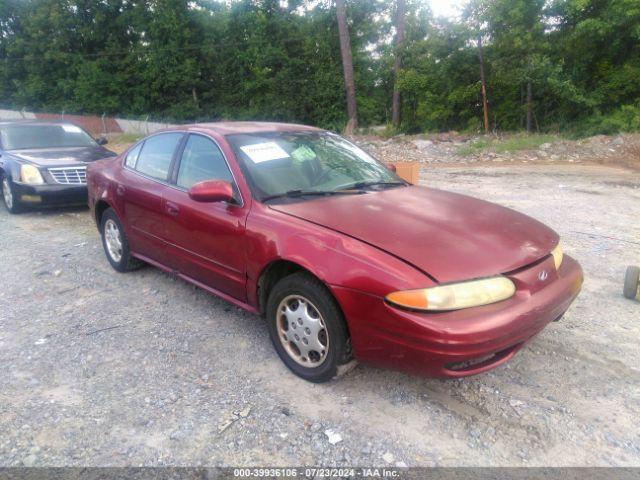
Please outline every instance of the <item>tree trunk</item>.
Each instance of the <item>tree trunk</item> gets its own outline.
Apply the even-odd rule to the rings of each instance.
[[[523,114],[522,106],[526,105],[525,104],[525,88],[524,84],[520,84],[519,87],[520,92],[520,96],[519,121],[520,129],[523,129],[525,126],[525,119],[526,115]]]
[[[342,60],[346,93],[348,121],[345,130],[345,134],[350,135],[354,133],[358,126],[356,97],[352,56],[350,39],[347,22],[345,0],[336,0],[336,7]]]
[[[197,106],[195,107],[199,106],[199,101],[196,89],[194,86],[192,89],[192,96],[194,103]]]
[[[402,54],[401,50],[405,39],[406,21],[406,9],[405,0],[396,0],[396,15],[395,24],[396,28],[395,49],[394,72],[395,81],[394,82],[394,88],[392,100],[392,123],[394,127],[399,128],[401,121],[401,95],[398,86],[399,76],[402,65]]]
[[[489,113],[488,104],[486,83],[485,68],[481,34],[478,37],[478,53],[480,66],[481,88],[482,94],[483,108],[484,124],[485,134],[488,134],[490,129],[489,120]]]
[[[531,81],[528,81],[526,87],[527,92],[526,93],[526,130],[529,134],[532,130],[532,86]]]

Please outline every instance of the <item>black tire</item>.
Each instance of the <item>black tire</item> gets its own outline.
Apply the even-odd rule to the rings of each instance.
[[[634,266],[628,266],[626,270],[624,286],[624,296],[629,299],[633,299],[637,298],[640,279],[640,267]]]
[[[329,291],[319,280],[307,273],[299,272],[288,276],[282,279],[275,285],[270,293],[267,304],[266,315],[270,336],[276,350],[281,359],[290,370],[300,377],[310,382],[319,383],[328,381],[343,373],[341,367],[349,363],[352,359],[351,355],[349,335],[346,323],[340,307]],[[285,348],[280,338],[279,323],[289,326],[285,316],[279,310],[282,301],[295,296],[300,296],[307,300],[316,310],[324,324],[322,328],[327,347],[324,354],[324,358],[318,366],[306,367],[297,362]],[[312,365],[311,360],[313,355],[309,354],[308,362]],[[304,356],[299,354],[298,359],[302,361]],[[295,333],[292,329],[285,333]],[[302,336],[302,326],[299,331]]]
[[[14,185],[12,179],[8,176],[2,173],[0,176],[0,188],[4,205],[8,212],[12,214],[16,214],[24,211],[24,206],[20,203],[16,197]],[[7,202],[7,196],[5,190],[8,190],[10,200]]]
[[[100,225],[100,229],[104,251],[107,258],[112,267],[117,271],[123,273],[139,268],[143,263],[131,255],[128,240],[124,229],[118,217],[113,209],[109,208],[102,214]],[[119,256],[111,252],[108,243],[106,230],[113,226],[118,229],[121,246],[121,252]]]

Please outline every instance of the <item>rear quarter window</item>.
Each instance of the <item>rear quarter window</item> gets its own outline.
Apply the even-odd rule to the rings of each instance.
[[[126,156],[125,161],[125,165],[130,168],[135,168],[138,157],[143,144],[144,143],[140,143],[130,150]]]

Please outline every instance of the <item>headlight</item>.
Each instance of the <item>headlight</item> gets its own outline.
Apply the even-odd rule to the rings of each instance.
[[[28,184],[43,184],[44,181],[40,172],[37,168],[32,165],[27,164],[23,164],[20,168],[20,174],[21,182]]]
[[[403,308],[428,311],[441,311],[462,309],[495,303],[512,297],[516,289],[512,281],[502,275],[489,278],[439,286],[423,289],[393,292],[386,297],[386,301]]]
[[[553,257],[556,270],[558,270],[560,267],[562,263],[563,259],[563,252],[562,247],[560,241],[557,246],[550,252]]]

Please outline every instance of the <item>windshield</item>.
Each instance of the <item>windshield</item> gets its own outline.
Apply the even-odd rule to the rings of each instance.
[[[0,137],[3,148],[7,150],[42,148],[81,147],[96,146],[95,141],[83,129],[71,124],[52,124],[50,125],[9,125],[1,127],[0,133]]]
[[[403,184],[405,183],[384,165],[359,148],[338,136],[327,132],[267,132],[269,133],[237,134],[227,136],[256,197],[261,200],[284,195],[288,192],[335,192],[352,188],[360,188],[367,184]]]

